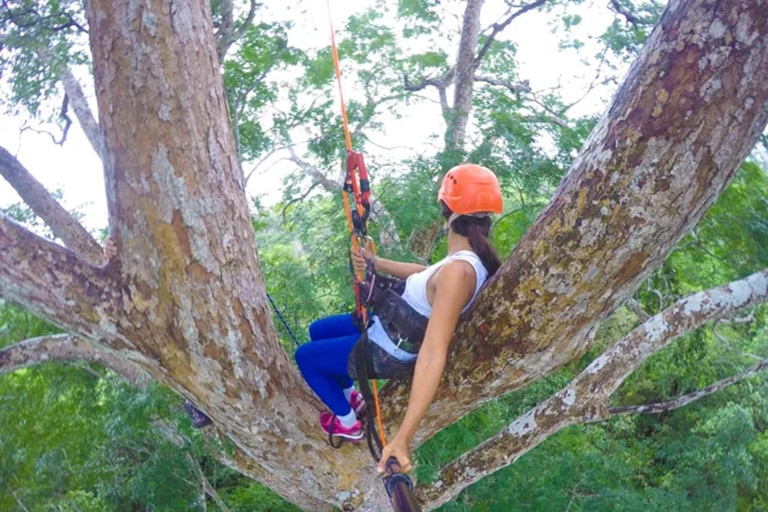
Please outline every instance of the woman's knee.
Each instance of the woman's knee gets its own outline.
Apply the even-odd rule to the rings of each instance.
[[[298,347],[294,355],[294,358],[297,364],[301,368],[306,368],[307,362],[311,360],[311,357],[309,357],[309,351],[307,343]]]

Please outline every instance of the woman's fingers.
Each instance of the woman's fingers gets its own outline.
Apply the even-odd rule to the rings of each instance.
[[[105,258],[109,260],[114,257],[117,253],[117,248],[114,242],[111,238],[106,238],[103,249]]]

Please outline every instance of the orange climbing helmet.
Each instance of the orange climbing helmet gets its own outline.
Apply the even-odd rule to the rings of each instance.
[[[455,214],[461,215],[490,212],[499,214],[503,210],[501,189],[498,179],[492,171],[485,167],[479,165],[466,163],[456,166],[449,170],[443,180],[438,195],[438,201],[442,200]]]

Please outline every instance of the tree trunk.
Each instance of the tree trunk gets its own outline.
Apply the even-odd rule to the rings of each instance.
[[[380,484],[363,447],[329,450],[315,423],[320,403],[312,396],[278,342],[266,301],[242,179],[227,115],[209,9],[198,0],[90,0],[88,11],[112,232],[119,249],[118,257],[104,270],[90,266],[65,249],[45,241],[0,216],[0,293],[88,342],[100,341],[198,405],[237,446],[230,463],[306,510],[328,510],[332,504],[348,510],[384,510]],[[418,434],[418,444],[483,402],[531,382],[584,353],[600,321],[622,303],[714,202],[768,121],[768,21],[766,0],[677,1],[672,1],[611,105],[549,204],[484,291],[457,333],[442,387]],[[395,426],[407,406],[407,383],[388,387],[383,404],[387,426]]]

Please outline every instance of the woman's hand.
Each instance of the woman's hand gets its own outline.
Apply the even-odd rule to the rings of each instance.
[[[374,256],[372,249],[373,240],[368,236],[364,247],[358,247],[358,254],[353,251],[351,255],[353,266],[357,274],[364,274],[366,270],[368,261]]]
[[[382,457],[378,464],[377,469],[379,473],[384,473],[386,469],[386,462],[392,457],[396,458],[400,466],[402,473],[410,472],[412,468],[410,461],[409,445],[410,443],[396,435],[384,448],[382,451]]]
[[[107,238],[104,243],[104,247],[103,250],[105,259],[106,259],[108,263],[111,259],[117,255],[117,248],[114,242],[111,238]]]

